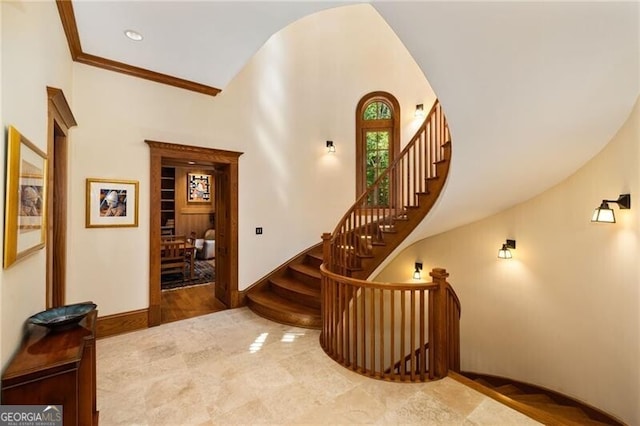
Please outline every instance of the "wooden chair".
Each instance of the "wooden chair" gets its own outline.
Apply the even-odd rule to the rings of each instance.
[[[161,244],[161,276],[169,274],[182,274],[184,280],[186,276],[187,258],[186,241],[183,236],[183,239],[173,238],[167,238],[163,237]]]

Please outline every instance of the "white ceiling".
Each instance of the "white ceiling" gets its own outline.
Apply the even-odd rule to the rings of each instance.
[[[270,36],[294,21],[309,14],[344,3],[324,1],[307,2],[233,1],[89,1],[75,0],[73,4],[82,50],[87,53],[207,85],[223,89],[267,40]],[[123,33],[130,28],[143,35],[144,40],[140,42],[130,41]]]
[[[640,11],[639,2],[407,2],[370,2],[398,35],[423,71],[442,103],[450,123],[454,145],[452,172],[439,206],[426,225],[430,234],[488,215],[534,196],[568,176],[603,147],[625,120],[639,93]],[[272,34],[299,18],[347,2],[277,2],[159,1],[98,2],[75,0],[74,5],[82,48],[84,52],[223,89]],[[135,29],[146,37],[142,43],[131,42],[123,36],[124,29]]]

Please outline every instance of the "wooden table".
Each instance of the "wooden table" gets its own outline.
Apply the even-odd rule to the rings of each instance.
[[[98,424],[98,414],[96,403],[96,371],[95,330],[97,311],[93,310],[81,321],[79,325],[68,330],[53,332],[41,326],[29,324],[22,344],[10,362],[2,376],[2,404],[31,405],[63,405],[63,425],[68,426],[89,426]]]

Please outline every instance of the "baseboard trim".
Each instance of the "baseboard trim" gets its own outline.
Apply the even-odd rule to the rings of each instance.
[[[142,329],[148,328],[148,308],[138,310],[120,313],[101,317],[98,318],[96,328],[96,338],[102,338],[107,337]]]

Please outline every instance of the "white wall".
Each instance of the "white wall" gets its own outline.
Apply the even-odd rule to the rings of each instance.
[[[2,47],[1,102],[3,134],[9,125],[13,125],[29,140],[45,152],[47,147],[47,95],[46,86],[61,88],[69,100],[71,93],[71,61],[55,2],[0,2]],[[1,349],[0,356],[2,367],[6,364],[22,337],[22,325],[29,316],[45,308],[45,251],[41,250],[0,272],[0,285]],[[6,137],[3,137],[1,152],[2,164],[5,164]],[[4,173],[2,173],[2,197],[4,201]]]
[[[105,315],[148,307],[149,157],[146,139],[240,151],[239,212],[239,288],[244,289],[300,251],[319,242],[322,232],[329,232],[355,199],[355,108],[360,98],[370,91],[385,90],[394,94],[401,104],[403,144],[414,134],[418,124],[413,116],[416,103],[432,104],[435,97],[423,74],[387,25],[369,5],[358,5],[326,11],[304,18],[271,37],[226,89],[216,97],[210,97],[74,63],[74,113],[79,124],[74,133],[71,155],[69,229],[68,302],[93,299]],[[84,186],[86,177],[130,179],[141,181],[139,228],[89,229],[84,228],[85,197]],[[338,151],[333,155],[326,154],[325,142],[329,139],[335,142]],[[265,228],[262,236],[254,235],[257,225]]]
[[[640,263],[640,233],[638,220],[639,174],[640,106],[637,102],[630,118],[604,150],[568,179],[541,195],[494,216],[418,242],[405,250],[377,276],[376,280],[406,281],[410,276],[414,261],[424,261],[426,272],[434,267],[445,267],[450,274],[449,280],[462,302],[461,337],[461,369],[509,377],[544,386],[575,397],[620,417],[629,424],[640,424]],[[632,209],[620,211],[614,203],[617,224],[595,224],[590,222],[591,215],[602,199],[616,199],[621,193],[631,193]],[[497,251],[506,238],[516,239],[517,247],[510,261],[496,259]]]

